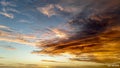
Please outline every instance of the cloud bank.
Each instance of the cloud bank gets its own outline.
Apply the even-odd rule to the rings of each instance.
[[[72,54],[76,56],[76,58],[80,58],[83,53],[85,58],[86,57],[90,60],[88,61],[101,62],[113,62],[120,61],[120,50],[119,52],[120,45],[119,47],[120,41],[120,4],[119,6],[120,2],[119,0],[112,1],[114,0],[97,0],[99,1],[93,0],[74,0],[76,1],[69,0],[71,1],[66,0],[65,4],[67,5],[67,6],[72,4],[75,8],[76,7],[82,6],[82,9],[79,9],[79,13],[75,11],[77,14],[72,15],[71,19],[68,22],[66,27],[64,28],[70,28],[72,29],[56,28],[50,29],[48,34],[49,36],[53,36],[54,34],[54,37],[50,37],[47,39],[43,39],[42,41],[38,42],[36,46],[42,48],[42,50],[38,51],[33,51],[33,53],[41,54],[58,55],[63,53],[67,53]],[[58,9],[63,11],[67,11],[67,10],[59,6],[57,6]],[[64,4],[62,1],[58,4]],[[48,8],[51,10],[54,8],[52,7],[53,8]],[[53,15],[55,14],[50,13]],[[51,16],[50,14],[49,16]],[[82,59],[78,59],[80,60]]]

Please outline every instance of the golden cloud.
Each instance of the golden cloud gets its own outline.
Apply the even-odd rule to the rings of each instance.
[[[68,24],[73,28],[74,28],[73,30],[69,31],[71,29],[68,29],[68,31],[60,30],[52,29],[52,32],[48,34],[50,34],[51,36],[52,33],[56,35],[53,36],[59,36],[56,38],[49,38],[42,41],[38,42],[36,46],[37,46],[43,49],[40,51],[33,51],[32,53],[42,54],[57,55],[64,53],[67,53],[75,55],[78,59],[81,55],[82,54],[86,54],[87,52],[87,55],[84,55],[90,59],[90,61],[99,62],[113,62],[120,61],[120,50],[119,52],[120,46],[119,47],[120,41],[120,18],[119,14],[120,9],[119,8],[120,6],[118,5],[120,2],[120,1],[116,0],[113,5],[112,2],[114,1],[111,1],[103,5],[104,6],[104,10],[100,11],[102,9],[101,8],[99,3],[98,5],[93,7],[93,5],[84,9],[84,10],[74,17],[73,18]],[[92,7],[94,9],[88,9]],[[68,39],[64,39],[67,37],[68,37]],[[97,11],[95,10],[99,10],[99,11]],[[63,39],[60,38],[62,37]],[[80,58],[79,60],[81,60]],[[91,58],[92,57],[94,58]]]
[[[42,60],[42,62],[48,62],[59,63],[63,63],[63,62],[52,60]]]
[[[35,43],[29,41],[32,39],[33,40],[37,38],[33,35],[27,35],[19,33],[17,33],[13,30],[10,28],[6,26],[0,25],[0,41],[4,41],[17,43],[22,44],[31,45],[35,45]]]

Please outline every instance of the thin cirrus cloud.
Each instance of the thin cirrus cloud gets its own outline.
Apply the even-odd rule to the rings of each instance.
[[[7,34],[5,32],[4,36],[3,33],[0,39],[0,41],[12,42],[21,44],[32,45],[36,45],[28,40],[26,39],[30,39],[35,37],[24,36],[24,38],[21,34],[21,36],[17,35],[16,36]]]
[[[16,5],[10,2],[3,0],[4,1],[0,1],[0,5],[4,6],[8,6],[15,7]]]
[[[71,60],[82,60],[80,61],[84,60],[80,58],[81,56],[81,54],[86,54],[85,57],[88,57],[89,60],[95,62],[113,62],[120,61],[120,56],[119,52],[120,45],[119,47],[120,41],[120,28],[119,30],[120,25],[119,23],[120,21],[119,10],[120,12],[119,7],[120,2],[119,0],[111,1],[113,0],[102,1],[104,0],[99,1],[91,0],[88,5],[81,10],[78,14],[73,16],[68,23],[68,25],[74,29],[70,31],[69,28],[67,31],[63,29],[62,30],[57,30],[57,32],[53,29],[52,31],[50,30],[51,33],[47,33],[51,35],[55,34],[56,36],[55,38],[51,37],[53,38],[46,39],[39,42],[38,42],[36,46],[38,47],[42,47],[43,50],[39,51],[34,51],[31,53],[41,54],[58,55],[62,54],[63,53],[68,53],[76,56],[77,59],[74,59],[75,57]],[[102,6],[99,4],[103,3],[104,2],[104,4],[102,4]],[[98,4],[92,4],[96,2]],[[66,38],[67,36],[67,39],[63,39]],[[62,36],[65,35],[65,37]],[[87,2],[86,0],[85,2]]]
[[[17,6],[10,1],[9,2],[4,0],[2,1],[0,1],[0,4],[2,8],[0,9],[1,11],[0,10],[0,15],[4,16],[8,18],[13,19],[14,17],[13,11],[15,13],[21,13],[17,10],[13,8]],[[12,13],[11,14],[11,12],[12,12]]]
[[[4,12],[0,12],[0,14],[11,19],[15,18],[14,17],[14,15],[10,13]]]
[[[17,65],[10,65],[2,64],[1,63],[0,68],[38,68],[43,67],[35,64],[25,64],[19,65],[21,64]]]
[[[30,23],[30,21],[23,19],[22,19],[17,22],[24,23]]]
[[[63,62],[52,60],[40,60],[43,62],[47,62],[58,63],[63,63]]]
[[[15,13],[19,13],[21,12],[11,7],[6,7],[8,8],[5,7],[4,6],[0,12],[1,15],[6,17],[12,19],[15,17],[14,14]]]
[[[61,16],[65,16],[69,17],[70,15],[70,17],[79,13],[86,7],[91,3],[92,4],[96,3],[95,2],[95,0],[84,0],[86,1],[80,0],[73,0],[75,1],[71,0],[67,0],[63,1],[65,0],[59,0],[61,1],[57,1],[59,2],[54,4],[52,3],[50,3],[46,5],[41,6],[37,6],[37,8],[36,9],[43,14],[49,17],[57,15]]]
[[[77,13],[80,7],[69,6],[65,6],[63,7],[62,5],[58,4],[49,4],[47,5],[46,5],[42,7],[37,7],[37,10],[43,14],[48,16],[49,17],[57,15],[61,15],[61,16],[65,15],[69,15],[75,13]]]
[[[10,28],[6,26],[2,25],[0,25],[0,30],[1,28],[9,30]]]
[[[0,48],[7,50],[16,50],[16,48],[12,46],[2,45],[0,45]]]
[[[45,15],[47,15],[49,17],[55,15],[56,15],[56,13],[54,9],[54,5],[50,4],[52,5],[47,5],[43,7],[37,7],[37,10],[44,14]]]
[[[17,32],[17,33],[9,27],[2,25],[0,25],[0,41],[12,42],[22,44],[30,45],[34,45],[35,44],[29,41],[32,39],[36,39],[36,37],[32,35],[29,35],[21,34]]]
[[[3,8],[3,11],[11,12],[15,13],[19,13],[21,12],[13,8]]]

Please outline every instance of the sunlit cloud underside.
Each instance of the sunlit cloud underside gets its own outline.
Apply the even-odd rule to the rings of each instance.
[[[57,0],[59,1],[53,0],[52,1],[46,0],[13,0],[0,0],[0,68],[109,68],[120,67],[120,50],[119,52],[120,46],[120,1],[118,0],[73,0]]]

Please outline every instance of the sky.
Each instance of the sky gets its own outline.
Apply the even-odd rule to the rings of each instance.
[[[120,66],[120,50],[119,52],[120,46],[120,0],[0,0],[0,68],[115,68],[115,67],[119,68]]]

